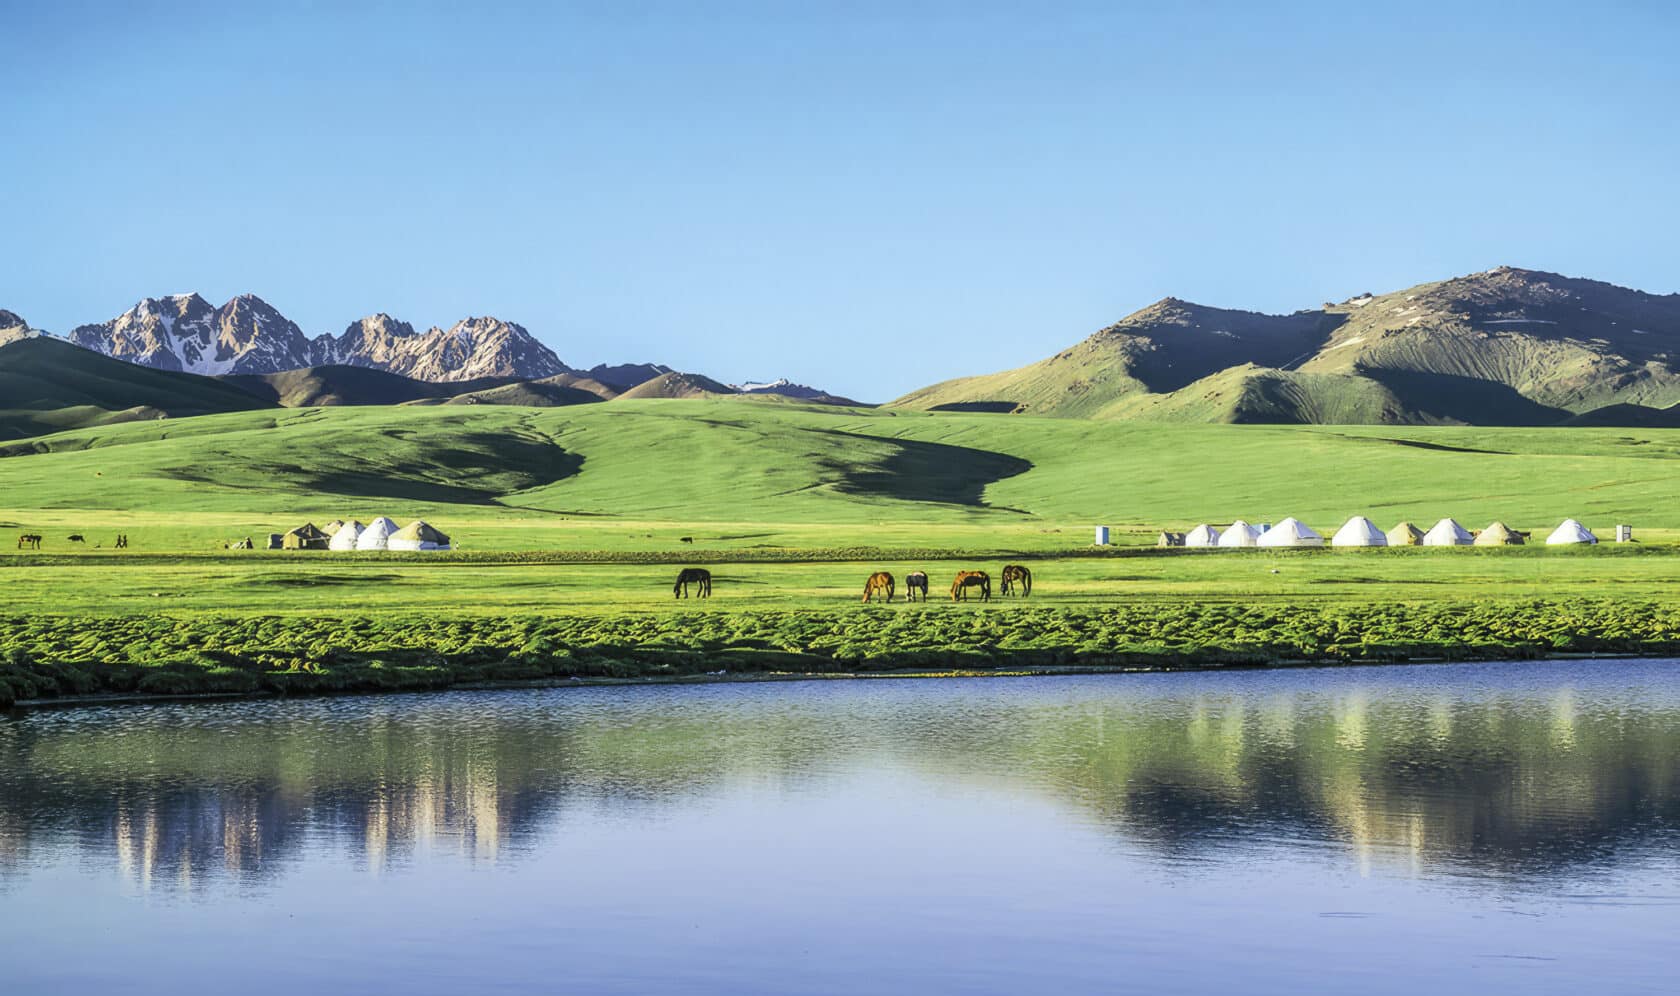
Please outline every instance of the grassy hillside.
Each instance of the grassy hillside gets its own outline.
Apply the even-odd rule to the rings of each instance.
[[[649,550],[871,547],[1052,550],[1084,547],[1093,523],[1110,524],[1134,541],[1197,522],[1274,521],[1291,514],[1326,532],[1354,514],[1368,514],[1385,527],[1402,518],[1429,523],[1449,514],[1476,528],[1498,519],[1522,529],[1547,529],[1569,515],[1605,531],[1620,521],[1648,531],[1680,529],[1680,432],[1660,429],[1508,429],[1158,425],[1011,416],[868,411],[733,399],[640,401],[550,409],[473,406],[276,410],[78,430],[30,441],[45,454],[0,458],[0,522],[66,532],[95,523],[126,526],[154,548],[207,549],[229,537],[289,527],[306,518],[427,517],[475,549]]]
[[[1588,280],[1504,267],[1382,295],[1364,295],[1283,317],[1210,308],[1170,299],[1150,306],[1059,354],[1017,370],[944,382],[899,398],[893,407],[929,410],[1021,411],[1048,415],[1190,421],[1301,423],[1555,425],[1592,411],[1597,424],[1651,425],[1644,410],[1680,404],[1680,295],[1653,295]]]
[[[634,386],[623,392],[621,397],[627,399],[664,399],[697,398],[731,395],[738,393],[733,388],[702,375],[677,372],[670,372]]]
[[[343,365],[330,365],[262,374],[231,375],[218,378],[267,402],[289,408],[352,405],[393,405],[426,400],[442,400],[464,391],[493,389],[507,383],[509,378],[486,378],[479,381],[436,383],[421,381],[376,369]]]
[[[575,374],[561,374],[552,377],[503,385],[485,389],[467,390],[448,399],[446,404],[483,404],[537,407],[554,407],[593,403],[610,399],[619,394],[615,389],[586,376]]]
[[[271,407],[270,403],[215,380],[137,366],[105,357],[52,338],[34,337],[0,345],[0,440],[18,439],[67,429]]]

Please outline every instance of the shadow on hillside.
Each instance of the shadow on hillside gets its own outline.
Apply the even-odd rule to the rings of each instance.
[[[1434,418],[1458,421],[1471,425],[1542,426],[1556,425],[1573,414],[1568,411],[1543,405],[1528,398],[1509,386],[1496,382],[1445,374],[1364,368],[1360,373],[1379,383],[1399,398],[1408,408]]]
[[[579,473],[585,458],[547,442],[491,433],[473,433],[449,438],[451,445],[421,447],[416,454],[394,453],[381,460],[338,452],[323,453],[312,463],[252,463],[239,468],[239,474],[256,474],[265,480],[284,479],[300,490],[349,498],[449,504],[487,504],[509,493],[547,485]],[[166,469],[172,478],[223,486],[238,485],[226,474],[199,467]]]
[[[823,434],[892,447],[892,453],[874,467],[824,460],[820,464],[842,477],[837,489],[844,493],[910,501],[990,507],[983,499],[984,488],[993,483],[1032,470],[1032,462],[1002,453],[952,445],[900,439],[891,439],[827,429]]]

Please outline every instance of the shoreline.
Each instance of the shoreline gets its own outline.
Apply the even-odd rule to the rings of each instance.
[[[293,699],[401,694],[443,694],[460,691],[503,691],[598,687],[697,685],[873,680],[945,680],[1277,670],[1331,669],[1589,660],[1646,660],[1673,657],[1671,652],[1559,652],[1527,657],[1464,657],[1428,656],[1391,660],[1319,658],[1224,664],[1082,665],[1001,665],[996,668],[901,669],[864,671],[705,673],[624,677],[577,676],[461,682],[428,687],[329,689],[292,693],[267,690],[188,693],[106,693],[17,700],[0,709],[0,721],[12,714],[106,706]]]

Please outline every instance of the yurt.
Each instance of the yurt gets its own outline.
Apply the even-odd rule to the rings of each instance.
[[[1287,517],[1270,528],[1258,538],[1256,545],[1260,547],[1315,547],[1323,545],[1324,540],[1322,536],[1293,517]]]
[[[1593,533],[1576,520],[1572,519],[1567,519],[1546,538],[1546,545],[1589,544],[1595,544],[1599,541]]]
[[[330,537],[336,535],[339,529],[345,525],[345,520],[339,519],[334,519],[323,525],[320,529]]]
[[[428,551],[450,550],[450,538],[422,520],[417,520],[389,537],[387,544],[389,550]]]
[[[1204,548],[1217,546],[1220,535],[1219,530],[1207,524],[1200,524],[1186,534],[1183,545],[1187,547],[1199,547]]]
[[[1237,520],[1219,534],[1218,546],[1222,548],[1243,548],[1256,546],[1261,531],[1243,520]]]
[[[375,519],[357,538],[355,549],[362,551],[386,550],[391,536],[399,530],[397,523],[388,517],[381,516]]]
[[[329,545],[329,549],[335,551],[352,551],[358,549],[358,539],[366,528],[361,522],[352,519],[339,527],[332,535]]]
[[[1388,545],[1387,537],[1371,520],[1363,516],[1356,516],[1349,519],[1332,537],[1331,545],[1337,547],[1380,547]]]
[[[1423,537],[1421,543],[1426,546],[1448,546],[1469,545],[1473,543],[1474,537],[1452,518],[1445,518],[1436,523]]]
[[[1158,534],[1157,543],[1157,547],[1182,547],[1185,543],[1185,534],[1176,532],[1164,531]]]
[[[1525,543],[1525,534],[1511,529],[1501,522],[1496,521],[1476,535],[1473,545],[1480,546],[1521,545]]]
[[[1390,546],[1406,546],[1421,545],[1425,532],[1408,521],[1403,521],[1387,532],[1386,537]]]
[[[330,537],[311,522],[282,534],[282,548],[289,550],[327,550]]]

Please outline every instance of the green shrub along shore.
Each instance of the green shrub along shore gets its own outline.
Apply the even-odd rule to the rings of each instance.
[[[1335,605],[1192,603],[1100,608],[1013,608],[1006,611],[914,615],[883,608],[555,616],[436,616],[411,620],[333,616],[0,616],[0,704],[78,696],[283,695],[441,688],[470,684],[577,679],[660,679],[711,675],[756,676],[1012,671],[1055,668],[1178,669],[1442,660],[1524,659],[1566,654],[1680,655],[1680,607],[1650,602],[1562,600],[1454,604],[1449,602]]]

